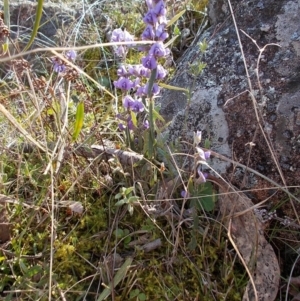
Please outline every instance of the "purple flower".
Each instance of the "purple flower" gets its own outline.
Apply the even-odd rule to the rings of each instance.
[[[113,30],[111,38],[111,42],[120,42],[124,41],[124,33],[122,29],[120,28]]]
[[[143,32],[141,36],[143,40],[154,40],[156,33],[155,33],[152,25],[147,25],[147,26]]]
[[[142,86],[138,87],[138,88],[136,92],[136,95],[139,97],[147,96],[147,94],[145,90],[145,86]]]
[[[209,151],[202,151],[204,150],[199,147],[196,147],[196,149],[201,160],[205,161],[210,158],[211,152]]]
[[[127,95],[126,95],[123,100],[123,105],[125,109],[131,110],[135,102],[135,101],[131,96]]]
[[[66,57],[69,59],[67,60],[73,61],[75,60],[77,55],[76,51],[71,49],[72,50],[68,50],[66,53]]]
[[[133,88],[138,88],[140,84],[140,78],[137,78],[133,80]]]
[[[119,45],[121,46],[115,46],[114,49],[115,53],[120,57],[124,57],[127,52],[127,47],[123,46]]]
[[[161,80],[164,79],[167,74],[167,71],[160,65],[158,65],[157,68],[156,78],[157,80]]]
[[[151,96],[154,95],[155,95],[159,94],[160,90],[160,89],[157,83],[154,83],[152,87]],[[148,95],[149,97],[148,92],[148,82],[144,87],[144,91],[145,95]]]
[[[130,74],[138,77],[148,77],[146,78],[150,77],[151,71],[143,66],[144,65],[132,65],[134,66],[129,66],[129,68],[128,69]]]
[[[147,121],[146,119],[143,123],[143,125],[145,129],[149,129],[149,125],[150,127],[149,122],[148,119]]]
[[[124,77],[128,75],[126,74],[128,74],[126,69],[124,65],[121,66],[121,67],[117,69],[117,75],[120,77]]]
[[[188,198],[190,196],[188,192],[186,190],[182,190],[184,191],[181,191],[181,197],[184,198]]]
[[[124,31],[120,28],[113,30],[111,38],[111,42],[129,42],[134,40],[134,37],[127,32],[125,28]],[[128,45],[127,46],[123,46],[119,45],[121,46],[115,46],[114,49],[115,53],[119,56],[123,56],[126,54]]]
[[[153,8],[153,4],[152,0],[146,0],[146,3],[149,10],[151,10]]]
[[[141,100],[136,100],[132,105],[131,109],[132,111],[137,113],[139,112],[143,112],[144,110],[144,106]]]
[[[154,56],[150,55],[149,55],[145,57],[144,57],[140,60],[142,60],[142,65],[146,68],[150,69],[151,70],[155,69],[157,66],[157,62]]]
[[[128,65],[128,72],[129,74],[134,76],[138,76],[140,67],[142,65]]]
[[[154,56],[155,58],[162,57],[166,56],[168,53],[168,52],[164,46],[162,42],[157,42],[151,46],[149,53],[150,56]]]
[[[124,131],[126,128],[126,126],[124,124],[120,123],[119,122],[118,127],[120,131]]]
[[[153,24],[157,23],[158,19],[157,20],[157,15],[152,9],[148,11],[143,19],[143,20],[146,24],[155,25]]]
[[[114,86],[117,88],[127,91],[134,87],[134,85],[132,81],[127,78],[123,77],[120,78],[116,81],[114,81]]]
[[[127,126],[129,130],[134,130],[135,128],[135,127],[132,120],[131,119],[130,117],[127,122]]]
[[[154,13],[158,16],[165,16],[166,14],[166,9],[165,4],[163,0],[160,0],[156,5],[153,10]]]
[[[165,24],[160,24],[157,28],[155,32],[155,37],[156,35],[157,40],[162,41],[163,41],[169,37],[168,33],[167,33],[165,28],[166,28]]]
[[[130,41],[134,41],[134,36],[129,33],[125,28],[124,30],[124,41],[129,42]]]
[[[120,28],[113,30],[111,38],[111,42],[126,42],[133,41],[134,39],[134,37],[130,34],[129,33],[125,28],[124,31]]]
[[[151,71],[143,66],[142,65],[139,71],[139,75],[142,77],[144,77],[149,78],[151,74]]]
[[[200,183],[205,183],[208,176],[208,174],[206,173],[202,173],[202,172],[200,168],[200,165],[197,169],[197,171],[199,178],[197,180],[198,185]]]
[[[66,69],[65,63],[58,58],[55,57],[53,58],[52,59],[53,68],[54,72],[61,73],[65,71]]]

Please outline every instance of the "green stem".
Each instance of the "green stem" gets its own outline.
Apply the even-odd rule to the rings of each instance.
[[[155,137],[154,132],[155,134],[154,126],[153,113],[154,107],[152,95],[152,90],[156,76],[157,70],[157,68],[156,68],[152,70],[150,78],[148,84],[148,91],[147,91],[149,102],[149,130],[150,128],[149,143],[148,151],[149,159],[153,158],[154,150]]]
[[[37,34],[39,28],[42,15],[43,11],[43,0],[38,0],[38,4],[36,10],[36,14],[34,26],[31,35],[30,39],[28,43],[25,47],[23,51],[25,51],[24,52],[28,50],[32,44]]]

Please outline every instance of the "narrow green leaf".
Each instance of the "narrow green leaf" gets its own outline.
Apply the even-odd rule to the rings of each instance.
[[[167,27],[168,27],[175,23],[186,11],[187,10],[183,10],[181,11],[177,14],[168,22]]]
[[[35,21],[32,33],[29,41],[27,45],[25,46],[24,51],[27,51],[29,49],[33,42],[37,34],[39,28],[42,15],[43,9],[43,0],[38,0],[38,4],[36,10],[36,14]]]
[[[158,120],[157,119],[163,122],[165,122],[164,118],[162,117],[156,109],[155,107],[153,110],[153,116],[154,120]]]
[[[179,36],[180,35],[176,35],[165,44],[164,45],[165,48],[169,47]]]
[[[165,83],[160,83],[159,85],[164,88],[171,90],[182,91],[186,93],[189,93],[188,89],[183,88],[170,85],[164,84]]]
[[[82,102],[80,102],[77,107],[76,116],[75,125],[72,139],[73,139],[74,142],[78,137],[82,128],[83,124],[84,116],[84,103]]]
[[[131,113],[131,119],[134,126],[137,127],[137,120],[136,115],[133,111],[129,112]]]
[[[102,301],[104,300],[110,295],[113,288],[118,285],[121,280],[125,278],[127,272],[133,260],[133,258],[127,258],[123,265],[121,267],[116,274],[112,282],[112,283],[109,284],[108,288],[105,288],[100,295],[97,301]]]
[[[24,259],[20,259],[19,262],[20,267],[22,271],[26,276],[28,272],[28,269],[23,260]]]

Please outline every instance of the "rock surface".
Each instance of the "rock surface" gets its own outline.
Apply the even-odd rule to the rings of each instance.
[[[195,44],[188,49],[178,64],[176,75],[169,84],[191,89],[192,93],[191,102],[188,106],[185,94],[175,91],[165,91],[160,101],[161,105],[161,113],[168,121],[172,121],[168,130],[170,140],[180,137],[187,140],[192,137],[192,133],[197,130],[203,130],[204,134],[212,141],[212,149],[254,169],[272,178],[282,184],[280,177],[264,138],[259,128],[249,93],[249,88],[242,55],[233,21],[227,1],[221,1],[211,0],[209,6],[209,21],[211,26],[200,35]],[[300,27],[299,19],[300,5],[298,0],[273,1],[269,0],[263,1],[256,0],[248,1],[231,0],[232,5],[240,35],[247,66],[258,111],[262,117],[261,124],[265,134],[269,137],[285,178],[290,185],[299,183],[300,109]],[[207,64],[202,74],[196,77],[191,74],[189,65],[196,62],[201,60]],[[205,40],[209,43],[205,55],[201,57],[198,43]],[[247,181],[243,185],[247,187],[253,187],[260,179],[252,179],[248,174]],[[215,167],[224,173],[229,165],[217,163]],[[250,142],[256,145],[250,149]],[[182,131],[186,124],[188,130]],[[186,115],[187,119],[182,118]]]

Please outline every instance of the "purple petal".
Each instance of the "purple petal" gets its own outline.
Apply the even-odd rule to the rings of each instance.
[[[157,58],[160,57],[164,57],[167,53],[167,52],[162,42],[156,42],[156,43],[152,45],[150,50],[149,53],[150,56],[153,56]]]
[[[134,41],[134,36],[129,33],[125,28],[124,31],[124,40],[125,42]]]
[[[140,78],[136,78],[133,82],[133,88],[138,88],[140,84]]]
[[[54,63],[53,64],[53,70],[58,73],[64,72],[66,70],[66,66],[62,63],[58,63],[56,62]]]
[[[139,112],[143,112],[144,110],[144,106],[142,102],[143,101],[137,100],[133,103],[131,110],[132,108],[132,111],[137,113]]]
[[[130,90],[134,85],[132,81],[127,78],[123,77],[122,77],[117,80],[119,81],[114,81],[114,85],[115,87],[123,90],[126,91]]]
[[[165,16],[167,11],[165,5],[164,0],[163,2],[162,0],[158,2],[154,8],[153,11],[157,16]]]
[[[184,198],[188,198],[189,197],[189,193],[185,190],[181,191],[181,197]]]
[[[143,65],[139,64],[141,65],[134,65],[129,67],[129,73],[132,75],[139,77],[150,77],[151,71],[143,66]]]
[[[153,8],[153,4],[152,0],[146,0],[146,3],[149,10],[151,10]]]
[[[75,60],[77,55],[76,51],[71,49],[72,50],[68,50],[66,53],[66,57],[70,60],[73,61]]]
[[[149,55],[147,56],[142,58],[142,63],[144,67],[149,69],[152,70],[156,68],[157,66],[157,62],[154,56]]]
[[[138,87],[138,88],[135,94],[139,97],[146,96],[147,96],[147,93],[145,91],[145,86],[142,86]]]
[[[147,24],[153,25],[158,21],[157,18],[157,14],[154,13],[153,10],[149,10],[146,14],[144,18],[143,17],[143,21]]]
[[[119,77],[123,77],[127,76],[127,71],[124,65],[122,65],[119,69],[118,67],[117,74]]]
[[[124,97],[123,101],[123,105],[125,109],[130,109],[128,110],[132,109],[132,105],[133,107],[135,100],[130,96],[128,95]]]
[[[130,118],[127,122],[128,129],[130,130],[134,130],[134,128],[135,128],[133,123],[131,119]]]
[[[166,33],[166,28],[165,24],[160,24],[156,30],[155,33],[155,37],[156,35],[157,40],[162,41],[164,41],[169,36],[167,32]]]
[[[121,57],[124,57],[127,52],[127,47],[125,46],[120,46],[122,45],[114,47],[114,50],[117,55]]]
[[[197,172],[199,177],[197,182],[200,183],[205,183],[208,175],[207,173],[202,173],[201,168],[200,170],[200,165],[197,169]]]
[[[201,160],[205,161],[210,158],[211,152],[209,151],[202,151],[204,150],[199,147],[196,147],[196,149]]]
[[[167,71],[160,65],[158,65],[157,68],[156,78],[157,80],[161,80],[165,78],[167,74]]]
[[[120,42],[124,41],[124,33],[122,29],[120,28],[113,30],[111,38],[111,42]]]
[[[150,97],[151,95],[155,95],[159,94],[160,90],[160,89],[157,83],[154,83],[152,89]],[[147,83],[144,88],[144,92],[147,96],[148,92],[148,83]]]
[[[124,131],[126,128],[126,126],[124,124],[120,123],[119,122],[118,127],[120,131]]]
[[[204,152],[206,160],[210,158],[211,154],[211,152],[210,151],[206,151]]]
[[[143,40],[154,40],[155,36],[155,33],[152,25],[147,25],[147,26],[143,32],[141,37],[142,37]]]

